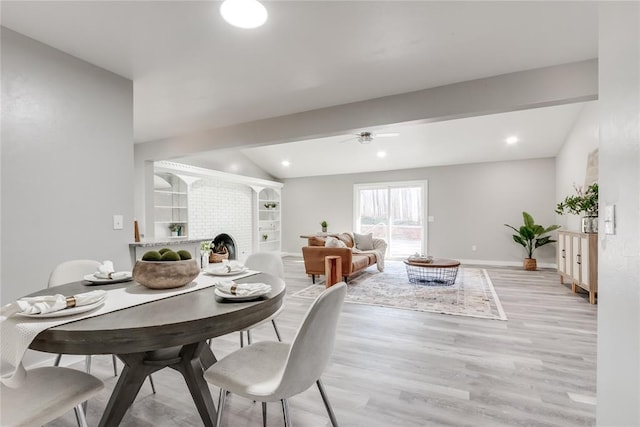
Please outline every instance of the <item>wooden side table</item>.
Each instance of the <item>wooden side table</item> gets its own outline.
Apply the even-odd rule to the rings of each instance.
[[[341,256],[325,256],[325,269],[326,289],[341,281],[342,277],[342,263]]]

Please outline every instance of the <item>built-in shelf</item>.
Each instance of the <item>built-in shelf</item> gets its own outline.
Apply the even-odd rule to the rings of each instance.
[[[262,188],[257,191],[257,230],[258,250],[271,251],[281,251],[281,232],[280,227],[281,201],[279,189],[273,188]],[[262,235],[268,235],[267,241],[263,239]],[[265,207],[265,205],[276,205],[272,207]]]
[[[187,233],[188,221],[188,188],[187,184],[179,175],[166,172],[157,172],[155,181],[162,187],[154,189],[154,236],[155,240],[164,238],[175,239],[184,239]],[[171,236],[172,231],[167,227],[171,224],[178,224],[182,225],[181,236]]]

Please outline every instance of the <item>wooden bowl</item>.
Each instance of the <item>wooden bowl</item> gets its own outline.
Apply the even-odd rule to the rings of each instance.
[[[140,260],[136,261],[132,274],[134,280],[147,288],[156,289],[167,289],[181,287],[190,283],[200,274],[200,269],[195,259],[175,261],[146,261]]]

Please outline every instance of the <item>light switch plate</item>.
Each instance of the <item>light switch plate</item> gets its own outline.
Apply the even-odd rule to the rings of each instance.
[[[113,229],[116,230],[123,229],[123,215],[114,215],[113,218]]]
[[[605,234],[611,235],[615,234],[615,205],[606,205],[605,208],[604,222]]]

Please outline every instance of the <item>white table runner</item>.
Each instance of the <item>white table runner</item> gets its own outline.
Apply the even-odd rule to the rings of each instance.
[[[36,318],[13,315],[0,323],[0,371],[2,378],[2,382],[9,385],[27,349],[38,334],[47,329],[60,325],[159,300],[164,299],[214,286],[217,282],[239,279],[260,273],[254,270],[249,270],[233,276],[217,277],[202,273],[191,283],[183,287],[163,290],[153,290],[136,283],[122,288],[108,290],[104,305],[94,311],[76,314],[67,317],[45,318]]]

